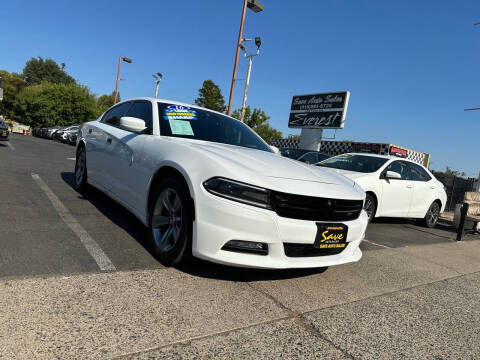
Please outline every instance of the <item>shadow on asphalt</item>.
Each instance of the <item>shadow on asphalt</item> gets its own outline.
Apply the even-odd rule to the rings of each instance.
[[[456,233],[456,229],[452,225],[439,221],[435,227],[435,228],[431,229],[424,226],[418,221],[414,219],[398,218],[375,218],[372,222],[372,224],[379,224],[394,225],[392,224],[401,225],[407,225],[405,226],[411,229],[428,233],[443,231],[451,234]]]
[[[105,216],[114,223],[123,229],[138,242],[148,251],[149,251],[146,240],[146,230],[143,224],[125,208],[94,187],[90,186],[81,194],[79,194],[79,198],[88,201],[93,205]],[[67,184],[73,188],[74,184],[74,172],[62,172],[61,177]]]
[[[212,263],[198,259],[192,259],[191,263],[187,265],[177,267],[178,270],[194,276],[213,279],[231,281],[245,282],[288,279],[323,273],[326,268],[302,269],[271,270],[263,269],[252,269],[233,267]],[[147,230],[143,224],[125,208],[94,187],[90,186],[78,198],[88,201],[97,208],[100,212],[114,223],[126,231],[153,256],[146,239],[147,239]],[[62,172],[61,177],[67,184],[73,188],[74,182],[74,172]]]

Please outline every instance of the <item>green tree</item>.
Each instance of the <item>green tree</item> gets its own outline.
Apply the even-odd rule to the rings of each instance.
[[[287,137],[288,140],[292,140],[299,141],[300,139],[300,135],[298,134],[289,134]]]
[[[112,92],[113,93],[109,95],[105,94],[102,95],[96,99],[97,109],[97,115],[99,116],[114,104],[114,93]],[[117,97],[117,101],[121,101],[120,99],[120,95],[118,92]]]
[[[64,62],[61,67],[53,60],[49,58],[44,60],[41,56],[37,58],[32,58],[28,61],[27,61],[23,70],[23,77],[26,82],[28,86],[37,85],[43,82],[48,82],[56,84],[66,84],[75,83],[75,80],[64,71]]]
[[[0,70],[0,75],[2,78],[2,86],[4,90],[3,99],[0,103],[0,113],[10,119],[16,119],[14,112],[14,105],[15,99],[18,93],[26,86],[26,82],[23,80],[22,75],[15,73],[10,73],[4,70]]]
[[[87,87],[79,85],[75,83],[65,84],[42,83],[42,84],[26,87],[17,95],[14,106],[15,113],[20,119],[22,123],[35,127],[44,126],[52,126],[56,125],[63,126],[82,123],[94,119],[97,112],[97,106],[94,95],[90,93]]]
[[[271,118],[266,115],[264,111],[258,108],[254,108],[253,113],[249,105],[245,110],[244,123],[254,130],[254,131],[268,143],[269,143],[274,139],[282,139],[282,133],[274,128],[270,127],[268,120]],[[232,113],[232,117],[239,119],[241,118],[241,109],[237,109]]]
[[[195,99],[195,103],[199,106],[223,113],[226,109],[225,102],[220,89],[212,80],[205,80],[203,83],[202,88],[199,89],[199,95],[197,99]]]

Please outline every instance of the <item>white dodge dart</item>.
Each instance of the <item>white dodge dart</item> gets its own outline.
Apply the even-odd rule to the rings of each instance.
[[[414,218],[423,220],[425,226],[432,228],[436,225],[438,219],[446,204],[447,196],[442,183],[438,181],[430,171],[417,163],[407,160],[392,156],[358,153],[349,153],[330,158],[315,165],[327,168],[350,178],[359,184],[366,192],[366,198],[364,206],[370,220],[376,217],[391,217]]]
[[[270,268],[293,268],[326,267],[360,260],[362,254],[359,245],[364,237],[369,218],[363,208],[366,193],[353,181],[341,175],[279,156],[245,124],[223,114],[195,106],[176,102],[149,98],[137,98],[118,103],[108,110],[98,119],[82,125],[78,135],[75,174],[75,188],[81,192],[88,183],[99,189],[131,211],[148,229],[149,242],[154,255],[164,264],[173,265],[186,260],[191,255],[214,262],[247,267]]]

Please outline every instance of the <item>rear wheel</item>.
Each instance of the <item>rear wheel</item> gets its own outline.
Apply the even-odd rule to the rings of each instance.
[[[368,216],[369,222],[371,222],[375,215],[376,209],[376,202],[374,198],[371,194],[367,194],[366,197],[364,205],[364,209],[366,212]]]
[[[188,262],[191,258],[192,238],[192,225],[193,213],[188,189],[181,179],[174,177],[170,177],[159,183],[154,190],[149,213],[149,242],[155,257],[164,265],[170,266]]]
[[[74,175],[74,186],[75,190],[80,191],[85,190],[87,183],[87,173],[86,156],[85,149],[82,145],[77,151],[75,168]]]
[[[423,221],[424,225],[429,228],[434,228],[437,224],[440,213],[440,207],[438,203],[434,201],[430,207]]]

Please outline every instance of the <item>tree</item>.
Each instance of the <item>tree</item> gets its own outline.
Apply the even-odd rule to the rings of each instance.
[[[14,107],[15,98],[20,91],[26,86],[26,82],[23,80],[22,75],[15,73],[10,73],[4,70],[0,70],[0,75],[2,78],[2,86],[4,90],[3,99],[0,103],[0,113],[10,119],[15,120]]]
[[[298,134],[289,134],[287,137],[288,140],[299,141],[300,139],[300,135]]]
[[[199,106],[220,112],[225,112],[226,109],[225,102],[220,89],[212,80],[205,80],[203,83],[202,88],[199,89],[199,98],[195,99],[195,103]]]
[[[99,116],[114,104],[114,94],[112,91],[112,94],[108,95],[104,94],[99,97],[96,99],[97,109],[97,115]],[[120,95],[118,92],[117,97],[117,101],[121,101],[120,99]]]
[[[17,95],[14,106],[15,114],[20,118],[23,123],[34,127],[45,126],[63,126],[82,123],[94,119],[97,112],[97,106],[94,95],[90,93],[87,87],[79,85],[75,83],[64,84],[41,83],[43,84],[26,87]]]
[[[269,144],[273,139],[282,139],[282,133],[274,128],[270,127],[268,120],[270,117],[266,115],[264,111],[258,108],[254,108],[252,113],[250,106],[247,106],[245,110],[244,122],[251,128],[261,137]],[[233,118],[240,119],[241,115],[241,110],[237,108],[232,114]]]
[[[66,84],[75,83],[75,80],[64,71],[65,64],[63,62],[61,69],[55,61],[49,58],[44,60],[41,56],[37,58],[32,58],[28,61],[27,61],[23,70],[23,77],[26,82],[28,86],[37,85],[43,82],[48,82],[56,84]]]

